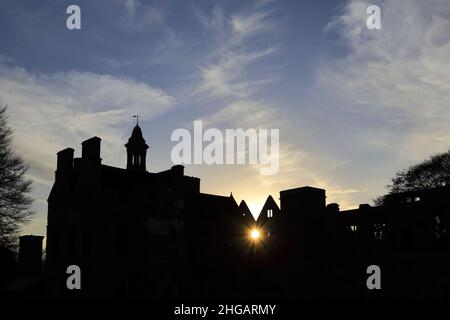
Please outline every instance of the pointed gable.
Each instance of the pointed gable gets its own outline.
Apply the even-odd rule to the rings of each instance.
[[[278,217],[280,213],[280,209],[271,195],[269,195],[259,215],[257,220],[257,224],[260,226],[264,225],[270,221],[270,220]]]
[[[249,226],[250,226],[254,225],[256,221],[255,220],[253,215],[247,205],[245,201],[243,199],[239,205],[239,211],[245,223]]]

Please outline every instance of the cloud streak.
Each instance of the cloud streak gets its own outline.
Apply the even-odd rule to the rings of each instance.
[[[201,80],[194,93],[215,97],[226,97],[243,98],[248,97],[260,87],[278,81],[278,76],[273,74],[269,75],[260,74],[249,78],[248,73],[252,66],[275,54],[279,50],[276,46],[259,43],[258,37],[265,36],[273,36],[276,32],[277,21],[271,16],[272,11],[260,6],[256,6],[244,11],[228,15],[218,7],[214,8],[209,16],[204,14],[197,10],[196,14],[205,31],[213,34],[213,47],[204,64],[200,69]]]
[[[348,1],[343,14],[336,17],[327,27],[327,31],[336,31],[344,40],[349,52],[346,57],[332,63],[323,64],[318,71],[319,83],[348,103],[353,112],[363,113],[376,118],[383,117],[392,124],[390,130],[378,138],[373,147],[388,148],[404,159],[421,159],[429,154],[447,147],[450,136],[448,124],[450,117],[450,67],[447,60],[450,55],[450,35],[448,31],[450,27],[450,5],[449,1],[433,0],[428,2],[418,1],[384,1],[382,7],[382,30],[368,30],[365,26],[367,1]],[[369,135],[362,135],[364,140],[374,141]]]
[[[175,99],[161,90],[128,78],[119,78],[108,75],[74,71],[54,74],[32,73],[22,68],[1,64],[0,69],[0,101],[9,106],[10,124],[14,129],[14,146],[30,166],[30,174],[34,182],[35,209],[39,215],[36,219],[43,220],[41,215],[46,213],[46,199],[53,180],[53,173],[56,163],[56,152],[68,146],[74,147],[80,153],[79,142],[96,135],[103,138],[103,157],[106,163],[124,167],[122,146],[128,133],[123,130],[124,124],[131,121],[131,115],[139,114],[143,120],[151,120],[172,109],[176,104]]]
[[[324,171],[320,166],[330,162],[302,148],[295,137],[301,136],[304,129],[292,122],[288,114],[273,101],[269,103],[260,97],[260,89],[267,85],[275,83],[281,79],[274,73],[267,74],[251,72],[274,57],[281,49],[274,36],[283,28],[282,20],[275,18],[276,9],[269,8],[263,3],[229,15],[219,8],[215,8],[209,16],[197,12],[198,17],[206,32],[214,32],[216,40],[206,60],[205,65],[201,67],[201,81],[195,91],[197,95],[205,96],[220,102],[223,106],[203,117],[205,126],[224,128],[280,128],[280,148],[278,157],[280,165],[278,174],[271,176],[260,176],[261,165],[252,165],[236,168],[240,173],[240,179],[245,181],[246,189],[236,188],[234,194],[247,200],[254,215],[258,214],[267,194],[272,194],[277,199],[279,190],[306,185],[320,187],[328,189],[329,200],[340,202],[343,207],[355,206],[352,199],[360,192],[357,188],[336,183]],[[221,169],[215,172],[219,176],[224,176],[228,174]],[[250,186],[258,186],[257,191]]]

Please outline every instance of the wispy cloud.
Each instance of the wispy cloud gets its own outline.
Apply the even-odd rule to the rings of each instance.
[[[341,35],[349,49],[349,55],[333,63],[325,63],[319,68],[318,75],[321,83],[349,104],[353,112],[363,113],[375,118],[385,117],[391,124],[384,133],[374,136],[367,132],[361,136],[361,143],[367,143],[391,152],[404,160],[419,160],[431,153],[444,150],[448,145],[450,134],[448,123],[450,119],[450,67],[447,60],[450,55],[450,35],[448,31],[450,27],[450,2],[443,0],[421,1],[385,0],[381,7],[383,30],[368,30],[365,25],[367,1],[348,1],[343,13],[333,19],[327,30],[336,32]]]
[[[141,30],[150,26],[160,24],[164,21],[165,15],[165,5],[160,2],[156,2],[149,3],[145,1],[135,0],[122,0],[121,4],[125,10],[125,14],[123,15],[122,22],[123,27],[128,29],[135,30]]]
[[[228,104],[220,110],[205,117],[204,121],[206,125],[225,127],[230,125],[239,126],[243,128],[278,128],[283,125],[284,122],[277,109],[272,106],[261,101],[251,100],[253,99],[246,100],[236,100]]]
[[[128,78],[117,78],[110,75],[104,75],[86,72],[73,72],[49,74],[31,73],[25,69],[2,64],[0,68],[0,101],[9,106],[10,124],[14,129],[14,141],[16,149],[30,166],[30,174],[34,181],[34,192],[38,210],[43,210],[38,214],[45,214],[46,207],[38,203],[45,203],[52,180],[56,161],[55,152],[72,145],[80,153],[79,142],[98,134],[103,140],[102,154],[106,163],[120,166],[124,165],[122,146],[128,132],[123,132],[123,124],[131,120],[131,114],[139,114],[143,119],[151,120],[174,107],[176,100],[161,90]]]
[[[254,12],[250,12],[235,14],[231,15],[230,23],[232,31],[232,37],[231,42],[235,43],[244,41],[253,37],[260,34],[269,33],[273,33],[276,29],[276,24],[271,18],[271,11],[267,10],[258,10]]]
[[[328,201],[339,202],[343,208],[354,207],[356,204],[355,200],[360,192],[358,188],[344,182],[338,184],[322,166],[333,166],[336,161],[331,161],[307,149],[303,149],[296,137],[302,136],[303,129],[291,121],[286,109],[276,105],[277,98],[268,103],[261,98],[260,89],[279,80],[279,76],[275,73],[253,72],[275,55],[282,49],[277,43],[276,35],[283,29],[283,19],[276,15],[276,8],[269,8],[266,3],[257,3],[256,5],[228,15],[221,8],[216,8],[208,15],[197,12],[197,16],[207,32],[213,32],[215,36],[210,53],[201,69],[201,81],[195,91],[197,95],[208,96],[223,105],[202,118],[205,125],[226,128],[280,128],[280,147],[278,157],[280,167],[278,174],[271,176],[264,176],[260,174],[261,165],[251,165],[238,168],[240,180],[245,181],[245,187],[235,189],[235,195],[248,200],[253,213],[257,215],[267,194],[271,194],[277,199],[280,190],[307,185],[324,188],[328,191]],[[217,176],[224,176],[228,174],[216,171]],[[253,187],[257,186],[257,192]]]
[[[302,128],[296,127],[289,121],[288,115],[282,112],[279,106],[269,104],[251,99],[243,99],[234,101],[218,111],[203,118],[204,127],[229,128],[260,128],[267,129],[274,128],[280,130],[280,141],[279,154],[273,154],[269,156],[278,158],[279,170],[277,174],[268,176],[260,175],[261,168],[267,166],[262,164],[249,165],[235,169],[240,172],[240,179],[245,182],[246,188],[234,194],[238,197],[242,197],[250,202],[253,214],[258,214],[266,195],[271,194],[278,200],[278,191],[307,185],[327,189],[328,202],[339,202],[342,208],[349,208],[357,206],[356,200],[361,190],[344,182],[340,183],[332,179],[324,167],[335,164],[335,168],[330,166],[329,170],[339,170],[339,165],[328,159],[324,159],[319,155],[313,153],[306,149],[302,150],[296,142],[296,137],[302,136]],[[252,187],[257,186],[257,191]]]
[[[245,52],[241,53],[235,52],[230,52],[222,53],[217,63],[210,64],[201,70],[202,82],[197,92],[215,96],[227,97],[231,96],[241,98],[250,96],[255,88],[269,84],[279,78],[275,75],[269,75],[262,78],[254,79],[247,79],[244,74],[245,69],[252,64],[265,57],[274,53],[277,49],[273,48],[267,48],[262,51],[254,52]]]
[[[205,30],[213,35],[211,52],[200,69],[201,80],[194,93],[217,97],[230,97],[241,98],[250,96],[255,90],[261,86],[277,81],[278,77],[276,74],[257,74],[249,77],[248,71],[251,67],[276,53],[279,48],[275,45],[262,44],[258,42],[258,36],[272,36],[276,33],[278,21],[271,15],[272,11],[262,6],[253,6],[242,12],[227,14],[221,9],[217,7],[213,9],[209,16],[196,10],[199,22],[204,26]]]

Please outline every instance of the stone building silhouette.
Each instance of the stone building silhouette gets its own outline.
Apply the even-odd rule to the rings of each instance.
[[[326,190],[309,187],[303,187],[280,192],[280,211],[278,216],[258,218],[260,228],[270,230],[270,237],[267,237],[267,246],[270,253],[260,265],[264,266],[261,274],[274,274],[273,280],[275,287],[280,289],[281,296],[292,299],[303,298],[333,298],[372,299],[411,298],[415,299],[450,298],[450,238],[448,233],[450,225],[450,185],[442,187],[388,195],[383,206],[373,207],[367,204],[360,205],[358,209],[341,211],[338,204],[333,203],[326,205]],[[368,276],[366,270],[369,265],[378,265],[382,271],[382,290],[368,290],[366,283]]]
[[[126,145],[127,157],[126,170],[101,164],[101,138],[95,137],[82,142],[82,158],[74,158],[74,149],[68,148],[57,153],[57,167],[54,184],[48,199],[48,218],[45,279],[46,294],[106,297],[193,298],[209,299],[222,298],[275,298],[279,299],[326,298],[376,299],[381,298],[450,298],[450,239],[448,235],[450,219],[450,186],[387,196],[384,206],[360,205],[359,209],[340,211],[338,204],[326,204],[326,190],[310,187],[304,187],[280,191],[279,205],[272,196],[268,197],[256,222],[244,200],[238,206],[233,196],[227,197],[200,193],[200,179],[184,175],[184,166],[176,165],[168,170],[156,173],[148,172],[146,167],[147,145],[140,128],[137,124]],[[382,290],[371,291],[366,287],[367,269],[371,265],[379,265],[382,271]],[[66,286],[68,265],[79,265],[82,272],[82,290],[68,290]],[[261,237],[255,241],[248,234],[254,227],[260,231]]]
[[[228,240],[246,232],[238,206],[234,198],[200,193],[200,179],[184,175],[184,166],[176,165],[166,171],[151,173],[146,170],[146,157],[148,146],[143,137],[140,127],[136,125],[126,145],[127,155],[126,169],[104,165],[100,156],[101,138],[95,137],[82,142],[82,158],[74,158],[74,149],[68,148],[57,153],[57,167],[54,184],[48,199],[48,214],[46,268],[47,293],[51,295],[74,294],[93,296],[146,296],[157,298],[185,295],[198,296],[213,295],[222,282],[228,286],[234,281],[228,280],[229,272],[223,272],[229,261],[228,256],[234,254],[234,244]],[[82,273],[82,291],[69,293],[66,286],[66,268],[70,265],[78,265]]]

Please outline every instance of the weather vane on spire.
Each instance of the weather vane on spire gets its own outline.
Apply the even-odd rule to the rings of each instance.
[[[133,115],[133,117],[137,119],[136,125],[139,125],[139,115]]]

